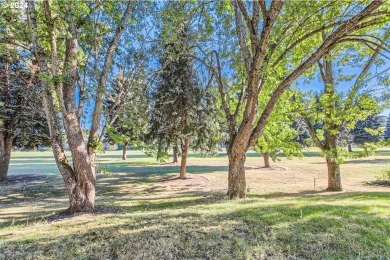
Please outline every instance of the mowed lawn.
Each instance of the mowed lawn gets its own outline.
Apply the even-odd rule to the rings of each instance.
[[[305,158],[289,160],[283,158],[270,169],[261,168],[263,162],[259,154],[248,152],[246,168],[248,199],[239,201],[229,201],[226,196],[227,182],[227,154],[203,158],[191,153],[188,162],[188,180],[176,179],[180,167],[169,163],[161,164],[139,152],[129,150],[128,161],[122,161],[120,151],[106,153],[98,156],[99,168],[112,173],[111,175],[97,174],[96,214],[80,214],[70,217],[58,214],[67,208],[67,194],[50,152],[14,152],[9,176],[26,175],[34,177],[29,179],[18,178],[6,185],[0,185],[0,259],[287,259],[390,259],[390,188],[365,184],[382,174],[387,167],[386,163],[390,158],[390,150],[380,149],[374,157],[347,161],[342,167],[343,192],[325,192],[327,177],[325,160],[316,149],[310,149],[305,154]]]

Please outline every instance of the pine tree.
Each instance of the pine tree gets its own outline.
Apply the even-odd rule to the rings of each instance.
[[[2,105],[0,112],[0,119],[2,122],[0,129],[0,181],[5,180],[7,176],[13,146],[29,148],[34,148],[40,145],[48,145],[49,141],[48,135],[49,135],[45,116],[42,110],[42,106],[41,93],[42,89],[37,75],[26,66],[18,55],[9,55],[0,57],[0,101]]]
[[[163,157],[171,145],[174,147],[179,146],[181,149],[181,158],[180,179],[186,179],[186,165],[189,149],[199,150],[206,153],[214,153],[220,142],[219,125],[214,115],[215,111],[215,98],[207,89],[200,86],[198,76],[194,66],[194,61],[187,56],[185,52],[189,49],[188,28],[183,28],[175,41],[168,42],[163,46],[164,52],[159,62],[162,69],[157,81],[156,87],[152,93],[153,105],[151,116],[151,134],[157,142],[158,150],[158,156]]]

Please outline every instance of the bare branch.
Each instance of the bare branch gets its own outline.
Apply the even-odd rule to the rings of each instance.
[[[238,9],[239,9],[237,1],[233,3],[234,7],[235,19],[236,27],[236,31],[238,38],[240,47],[242,51],[247,73],[248,75],[251,68],[250,62],[251,58],[251,55],[249,51],[248,46],[246,42],[245,31],[243,27],[242,20],[241,16]]]
[[[92,126],[89,137],[88,143],[89,145],[98,139],[98,134],[102,112],[102,108],[104,99],[104,95],[108,76],[114,56],[114,53],[117,48],[120,39],[123,33],[126,24],[134,8],[134,4],[132,1],[128,1],[126,9],[122,16],[121,20],[117,27],[116,31],[112,39],[108,49],[103,68],[102,72],[99,79],[94,111],[93,115]],[[95,152],[91,150],[88,152],[92,153]]]
[[[377,46],[377,47],[372,55],[365,65],[363,69],[357,78],[353,86],[353,87],[348,96],[348,98],[344,107],[344,112],[346,112],[352,105],[352,103],[358,91],[362,85],[363,81],[367,75],[371,67],[377,59],[382,48],[381,48],[389,37],[390,35],[390,30],[388,30],[385,34],[381,40],[381,42],[380,46]]]

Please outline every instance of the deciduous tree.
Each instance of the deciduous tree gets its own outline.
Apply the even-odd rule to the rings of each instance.
[[[342,190],[340,166],[345,157],[350,157],[347,151],[338,145],[341,131],[345,131],[352,130],[359,121],[364,121],[370,116],[378,113],[381,109],[375,97],[365,90],[369,80],[374,80],[378,75],[371,75],[370,70],[375,64],[382,51],[389,37],[389,31],[384,31],[378,30],[379,36],[375,37],[379,41],[365,50],[356,51],[353,46],[349,46],[348,50],[342,49],[331,51],[317,62],[319,70],[320,78],[323,83],[323,90],[319,96],[311,96],[310,100],[301,114],[305,121],[313,142],[321,149],[326,158],[328,173],[328,190],[334,191],[338,191]],[[349,88],[347,95],[337,90],[338,83],[345,81],[343,73],[335,73],[337,66],[350,66],[356,62],[347,56],[343,55],[344,51],[349,51],[349,57],[353,52],[362,61],[360,73],[355,79],[354,83]],[[364,152],[358,156],[366,156],[371,154],[373,146],[366,144]],[[322,124],[321,128],[315,131],[313,125]],[[327,40],[328,35],[323,32],[322,37],[323,41]],[[359,46],[355,44],[355,48],[359,48]],[[349,79],[348,83],[351,84]]]
[[[215,66],[210,68],[214,73],[218,84],[222,102],[222,106],[225,112],[229,129],[229,144],[228,148],[229,168],[228,194],[231,199],[240,198],[245,198],[246,188],[245,172],[244,168],[247,150],[255,144],[264,131],[267,123],[279,100],[290,87],[293,82],[309,70],[325,55],[344,41],[363,40],[358,32],[376,24],[386,25],[388,9],[384,1],[373,1],[366,5],[360,2],[331,2],[273,1],[245,1],[237,0],[225,5],[228,12],[231,6],[234,18],[237,40],[240,50],[242,61],[245,65],[245,81],[238,95],[234,98],[235,104],[231,103],[227,96],[229,86],[223,77],[222,61],[223,57],[214,51],[213,59],[217,62]],[[267,93],[267,99],[264,107],[259,107],[259,97],[263,92]],[[324,41],[319,40],[323,31],[330,31]]]
[[[134,2],[128,1],[125,10],[118,22],[105,56],[104,65],[99,78],[91,132],[89,140],[89,145],[84,141],[80,123],[79,108],[76,101],[77,85],[79,69],[85,61],[82,50],[79,49],[79,39],[81,27],[91,18],[90,14],[91,8],[85,3],[81,1],[59,2],[51,2],[47,0],[38,6],[44,10],[36,11],[34,2],[30,1],[28,7],[28,15],[35,58],[38,62],[40,73],[45,89],[44,104],[52,142],[52,146],[57,165],[66,185],[70,202],[69,212],[93,212],[95,203],[95,167],[93,163],[94,145],[100,124],[101,113],[107,81],[115,51],[118,46],[119,41],[134,7]],[[68,161],[64,152],[60,129],[60,121],[63,124],[72,156],[72,166]],[[61,113],[61,118],[57,113],[57,108]]]

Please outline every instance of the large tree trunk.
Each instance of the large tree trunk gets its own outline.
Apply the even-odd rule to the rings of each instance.
[[[268,152],[264,153],[262,153],[264,161],[264,168],[270,168],[270,164],[269,159],[270,157]]]
[[[178,163],[178,147],[179,146],[175,145],[173,147],[173,163]]]
[[[340,166],[335,161],[328,157],[326,157],[328,172],[328,186],[327,190],[332,191],[340,191],[342,190],[341,181]]]
[[[66,119],[64,124],[68,141],[72,156],[72,160],[74,167],[74,171],[76,175],[77,184],[72,191],[71,197],[70,214],[78,212],[93,212],[95,203],[95,168],[90,159],[86,145],[84,141],[80,126],[78,122],[77,115],[75,112],[69,114],[64,118]]]
[[[54,107],[53,100],[49,93],[45,98],[45,110],[48,122],[50,132],[51,144],[55,160],[58,168],[63,178],[69,197],[70,206],[67,211],[69,214],[73,214],[77,212],[92,212],[94,208],[95,194],[95,182],[94,169],[90,163],[88,166],[88,156],[86,147],[84,143],[80,128],[75,123],[76,115],[69,114],[68,119],[72,121],[65,121],[64,124],[70,149],[72,154],[73,168],[68,161],[63,148],[62,137]],[[92,177],[85,172],[89,170],[92,174]],[[50,101],[46,102],[48,98]]]
[[[245,164],[246,156],[244,153],[244,155],[240,157],[232,158],[229,154],[229,165],[228,188],[228,195],[230,199],[245,199],[246,195],[246,191],[245,168]]]
[[[182,179],[186,179],[186,166],[188,154],[189,146],[189,139],[187,136],[184,140],[184,146],[183,148],[181,161],[180,174],[179,178]]]
[[[7,178],[8,171],[11,157],[13,138],[13,136],[4,131],[5,132],[0,132],[0,181],[5,181]]]

